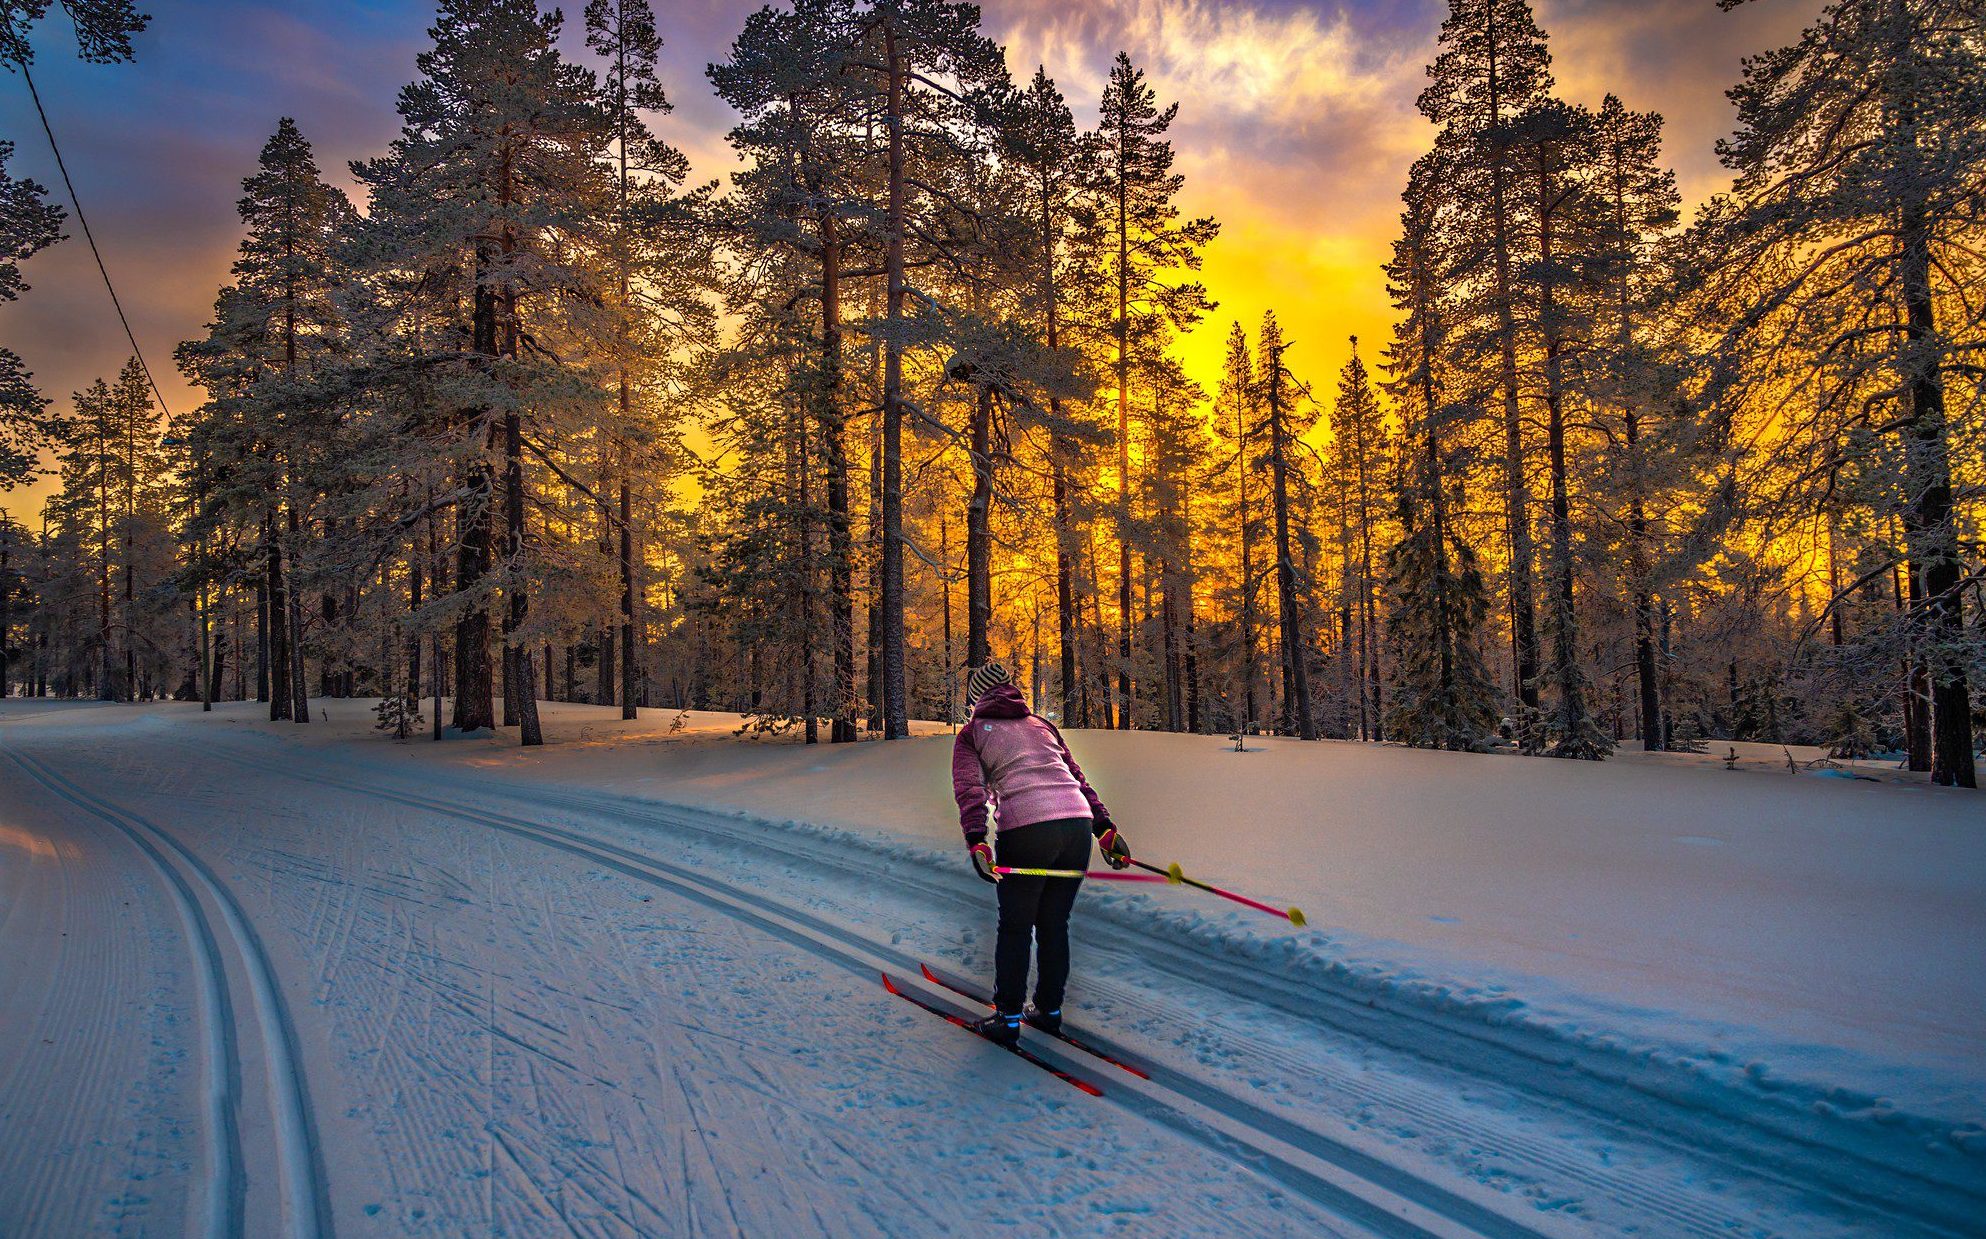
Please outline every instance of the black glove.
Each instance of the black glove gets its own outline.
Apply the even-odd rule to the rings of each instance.
[[[978,876],[986,882],[995,883],[999,882],[999,876],[994,871],[995,858],[993,848],[982,836],[970,844],[969,853],[971,862]]]
[[[1125,837],[1112,825],[1106,822],[1095,834],[1104,859],[1111,868],[1121,870],[1129,867],[1131,860],[1131,852]]]

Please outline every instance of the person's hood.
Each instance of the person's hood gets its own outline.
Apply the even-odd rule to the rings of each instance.
[[[1031,712],[1019,689],[1011,683],[997,685],[989,689],[974,703],[972,718],[1005,719],[1026,718]]]

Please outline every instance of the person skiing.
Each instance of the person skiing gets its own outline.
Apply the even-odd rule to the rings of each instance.
[[[1062,1005],[1070,964],[1068,921],[1083,879],[996,873],[995,846],[988,841],[990,814],[998,841],[998,864],[1005,867],[1085,870],[1093,836],[1113,869],[1130,865],[1130,849],[1053,724],[1032,712],[1005,666],[989,662],[969,671],[967,698],[971,716],[955,740],[952,762],[954,792],[971,861],[981,879],[996,884],[999,914],[995,954],[995,1013],[974,1025],[975,1031],[1003,1045],[1016,1044],[1023,1021],[1052,1034],[1060,1031]],[[1035,948],[1036,980],[1032,1003],[1023,1003],[1030,962],[1030,937]]]

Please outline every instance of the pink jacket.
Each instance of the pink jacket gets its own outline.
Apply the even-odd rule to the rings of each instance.
[[[1001,684],[983,695],[955,741],[952,763],[954,790],[963,832],[970,843],[986,836],[989,805],[996,810],[997,829],[1002,831],[1045,821],[1088,818],[1100,828],[1109,824],[1109,815],[1051,722],[1031,713],[1016,687]]]

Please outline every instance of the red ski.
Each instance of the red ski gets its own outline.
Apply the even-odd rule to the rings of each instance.
[[[1034,1030],[1049,1036],[1141,1079],[1150,1080],[1149,1072],[1122,1060],[1064,1031],[1051,1033],[1038,1029]],[[992,1004],[988,996],[941,976],[932,970],[928,964],[920,964],[924,978],[930,982],[977,1003],[991,1008]]]
[[[971,1021],[900,987],[886,971],[881,974],[883,986],[889,992],[977,1036],[1008,1051],[1089,1095],[1101,1097],[1103,1093],[1100,1087],[1051,1063],[1019,1045],[1005,1045],[977,1032]]]

